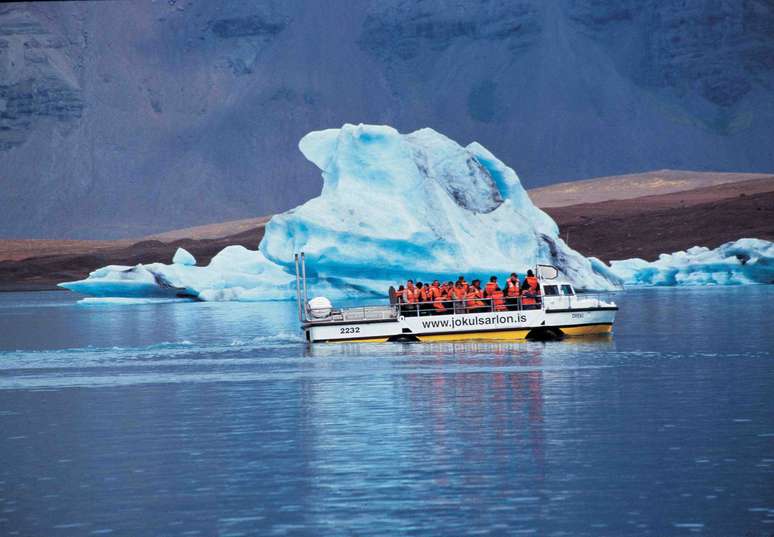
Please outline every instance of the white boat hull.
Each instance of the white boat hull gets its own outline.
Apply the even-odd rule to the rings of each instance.
[[[304,325],[306,339],[311,342],[349,342],[422,341],[496,340],[517,340],[543,336],[555,337],[606,334],[611,332],[617,310],[614,305],[583,308],[552,308],[546,305],[546,309],[475,313],[463,313],[443,315],[398,316],[394,319],[324,322],[310,322]]]

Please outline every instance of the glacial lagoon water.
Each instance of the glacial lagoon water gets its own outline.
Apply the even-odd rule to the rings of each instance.
[[[774,286],[633,290],[617,295],[621,310],[614,337],[546,343],[384,344],[305,346],[298,334],[293,303],[163,303],[136,305],[81,305],[72,293],[0,293],[0,535],[221,535],[560,535],[762,537],[774,533]]]

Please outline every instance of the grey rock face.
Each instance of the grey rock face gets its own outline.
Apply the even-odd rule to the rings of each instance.
[[[81,117],[84,106],[80,89],[66,68],[61,69],[61,62],[67,60],[62,51],[66,44],[63,38],[48,31],[42,23],[25,11],[6,9],[0,15],[0,73],[0,151],[7,150],[23,144],[27,139],[31,130],[38,127],[41,119],[48,118],[61,121],[76,120]]]
[[[258,15],[254,15],[240,18],[229,18],[217,20],[212,24],[212,32],[221,38],[248,37],[264,37],[271,38],[283,30],[285,25],[281,20],[273,21]]]
[[[463,144],[477,140],[518,171],[527,187],[563,180],[663,168],[770,171],[774,168],[771,126],[774,122],[774,4],[769,0],[489,0],[454,2],[443,0],[368,0],[361,2],[248,1],[212,2],[180,0],[148,2],[18,3],[0,6],[0,237],[123,237],[286,210],[319,193],[320,175],[297,151],[297,142],[307,131],[355,123],[388,123],[407,133],[427,125]],[[465,203],[463,186],[451,195]],[[480,176],[472,162],[471,180]]]
[[[580,31],[609,47],[619,67],[639,83],[657,88],[671,88],[679,94],[696,93],[713,104],[725,108],[735,105],[752,90],[755,82],[770,90],[774,65],[774,3],[763,0],[740,0],[731,2],[695,0],[683,1],[650,1],[628,0],[613,2],[597,0],[573,0],[569,15]]]
[[[366,16],[358,43],[364,49],[380,58],[387,59],[409,60],[420,54],[424,47],[434,51],[445,51],[455,42],[478,41],[503,41],[510,50],[520,50],[536,42],[540,29],[536,3],[526,2],[468,2],[453,4],[439,0],[428,2],[416,2],[403,0],[393,5],[387,3]]]
[[[218,39],[227,40],[222,46],[233,49],[233,53],[229,55],[228,64],[234,75],[241,75],[251,74],[259,52],[272,42],[277,35],[285,29],[288,22],[276,13],[263,13],[239,17],[217,19],[210,22],[211,31]]]

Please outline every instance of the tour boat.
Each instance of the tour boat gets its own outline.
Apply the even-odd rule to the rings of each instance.
[[[585,336],[611,333],[618,306],[600,295],[576,294],[572,284],[560,279],[558,269],[549,265],[537,265],[535,272],[540,284],[541,295],[534,305],[522,303],[522,299],[512,299],[506,311],[497,311],[490,299],[484,299],[487,308],[474,312],[466,312],[464,301],[450,301],[447,313],[437,314],[431,304],[401,304],[391,287],[389,304],[336,308],[325,297],[307,298],[305,258],[302,253],[295,256],[298,315],[307,341],[311,343],[326,342],[420,342],[478,340],[500,341],[534,339],[559,339],[566,336]]]

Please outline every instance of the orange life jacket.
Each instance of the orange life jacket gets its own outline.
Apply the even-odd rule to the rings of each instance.
[[[540,294],[539,290],[539,286],[537,278],[533,276],[528,276],[525,280],[529,288],[529,291],[536,295]]]
[[[514,298],[520,296],[520,288],[519,284],[518,279],[514,282],[509,278],[506,283],[506,290],[508,298]]]
[[[404,289],[405,299],[406,303],[412,304],[417,302],[418,295],[416,287],[408,288]]]
[[[430,301],[430,297],[429,290],[427,286],[423,286],[419,291],[419,297],[421,302],[426,302]]]
[[[504,311],[507,309],[505,304],[504,297],[504,293],[500,290],[494,290],[491,295],[495,311]]]
[[[480,299],[482,298],[480,290],[479,290],[474,287],[469,287],[468,291],[466,295],[466,304],[468,309],[481,308],[485,307],[485,305]]]
[[[522,304],[527,305],[532,305],[536,304],[535,296],[536,297],[540,295],[539,287],[537,278],[533,276],[527,276],[525,280],[528,288],[522,296]]]
[[[442,290],[438,287],[434,286],[430,288],[430,292],[433,300],[433,306],[437,311],[442,312],[446,310],[446,309],[443,303],[443,299],[444,299]]]
[[[461,288],[454,287],[454,288],[450,290],[450,297],[454,300],[460,301],[465,299],[466,295],[466,292]]]
[[[485,289],[486,296],[491,297],[497,285],[495,282],[490,282],[486,284]]]

